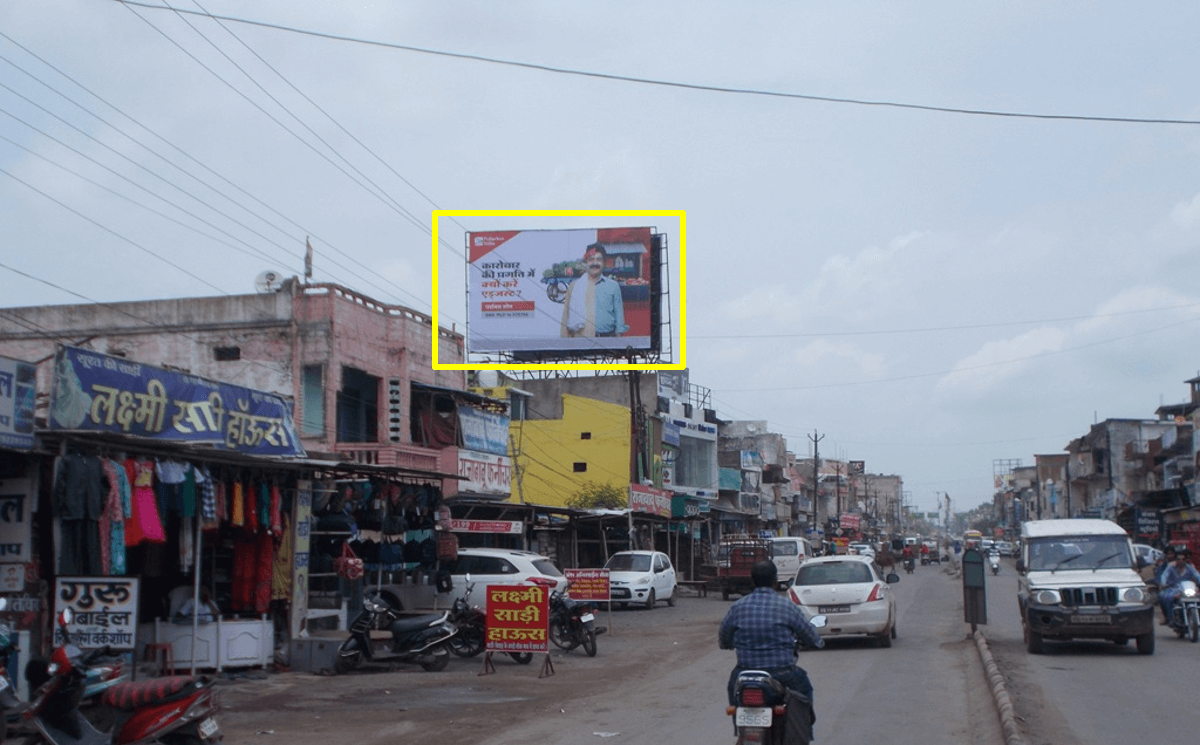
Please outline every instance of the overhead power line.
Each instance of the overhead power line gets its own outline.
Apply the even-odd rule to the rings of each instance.
[[[1107,123],[1169,125],[1200,125],[1200,120],[1144,117],[1128,117],[1020,112],[944,106],[808,94],[750,88],[691,83],[568,68],[542,64],[365,39],[266,22],[125,0],[114,0],[124,5],[203,16],[214,19],[331,40],[532,70],[551,73],[646,85],[728,94],[760,96],[859,106],[905,109],[961,115]]]

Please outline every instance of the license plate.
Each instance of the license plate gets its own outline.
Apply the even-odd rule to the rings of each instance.
[[[610,592],[611,597],[616,598],[626,598],[630,597],[630,590],[623,588],[612,588]]]
[[[849,605],[823,605],[818,607],[819,614],[843,613],[847,613],[851,610]]]
[[[585,623],[594,621],[594,615],[591,613],[587,613],[580,616],[580,620]]]
[[[1071,622],[1078,624],[1111,624],[1111,617],[1107,615],[1092,614],[1084,615],[1078,614],[1071,616]]]
[[[770,728],[772,721],[773,712],[771,707],[738,707],[736,712],[735,723],[737,726]]]
[[[219,731],[219,727],[215,718],[209,717],[200,722],[198,726],[198,732],[202,740],[203,739],[208,739],[215,735]]]

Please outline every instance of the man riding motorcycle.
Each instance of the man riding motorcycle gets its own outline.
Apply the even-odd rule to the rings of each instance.
[[[719,648],[737,650],[737,664],[730,673],[727,689],[730,706],[735,706],[734,685],[738,674],[746,669],[764,670],[787,687],[812,700],[813,688],[806,671],[795,664],[797,641],[804,647],[822,648],[825,644],[799,607],[776,592],[777,568],[771,560],[754,563],[750,575],[755,589],[748,595],[736,601],[728,612],[719,629]]]
[[[1188,562],[1189,553],[1186,547],[1176,548],[1174,562],[1163,571],[1160,580],[1159,598],[1165,617],[1163,625],[1168,625],[1171,621],[1175,598],[1180,594],[1180,582],[1188,578],[1200,586],[1200,572]]]

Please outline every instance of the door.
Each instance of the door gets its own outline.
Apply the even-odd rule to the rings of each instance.
[[[654,556],[654,578],[653,583],[656,597],[665,598],[670,596],[675,585],[675,571],[668,557],[664,554],[659,553]]]

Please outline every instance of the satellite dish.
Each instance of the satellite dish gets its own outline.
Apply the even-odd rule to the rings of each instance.
[[[258,293],[270,293],[277,292],[282,286],[284,278],[282,274],[273,270],[265,270],[257,275],[255,282],[255,288]]]

